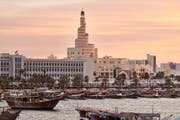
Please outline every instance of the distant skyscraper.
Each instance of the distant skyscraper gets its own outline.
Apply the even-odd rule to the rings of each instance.
[[[85,17],[85,13],[82,9],[81,13],[80,22],[80,27],[78,29],[77,38],[75,40],[75,48],[68,48],[67,50],[67,54],[68,58],[81,58],[94,57],[92,58],[97,59],[98,57],[97,52],[97,48],[94,48],[94,44],[89,44],[88,42],[89,36],[88,38],[88,33],[86,33],[86,26]]]
[[[156,56],[148,54],[147,55],[147,61],[148,63],[151,67],[153,72],[156,73]]]

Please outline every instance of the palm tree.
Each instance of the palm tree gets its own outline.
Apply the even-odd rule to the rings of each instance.
[[[137,89],[139,82],[138,77],[137,79],[137,74],[134,70],[133,75],[133,80],[134,88]]]
[[[144,79],[147,80],[147,84],[150,77],[149,73],[147,71],[144,75]]]
[[[44,69],[42,69],[43,74],[41,75],[40,75],[39,79],[41,83],[42,86],[45,87],[49,87],[50,88],[54,86],[55,80],[53,78],[46,74],[46,70]]]
[[[52,78],[52,77],[47,75],[45,78],[46,79],[46,83],[48,88],[54,88],[55,82],[54,78]]]
[[[11,87],[14,86],[13,81],[14,83],[14,78],[10,76],[10,77],[7,78],[7,79],[9,82],[9,84]]]
[[[132,75],[133,75],[133,79],[136,79],[137,78],[137,74],[135,70]]]
[[[123,72],[121,75],[120,73],[121,81],[121,85],[123,88],[124,84],[124,83],[126,79],[126,76]]]
[[[165,73],[163,72],[158,72],[156,75],[156,79],[163,79],[165,75]]]
[[[33,87],[40,87],[41,83],[40,78],[41,80],[42,76],[37,74],[33,74],[32,79],[31,77],[28,81],[32,88]]]
[[[45,76],[46,74],[46,70],[44,69],[42,69],[43,74],[41,75]]]
[[[75,75],[74,79],[73,80],[73,86],[76,87],[82,87],[83,80],[83,76],[81,75]]]
[[[13,77],[9,77],[7,78],[11,81],[14,81],[14,78]]]
[[[84,82],[88,83],[89,81],[89,77],[87,76],[84,77]]]
[[[21,79],[25,71],[24,69],[20,69],[19,71],[20,75],[20,79]]]
[[[66,88],[69,84],[70,80],[68,75],[64,75],[60,77],[58,81],[59,81],[59,85],[62,89]]]
[[[97,82],[99,81],[99,76],[97,76],[94,81]]]
[[[0,77],[0,85],[1,89],[3,89],[8,88],[9,84],[10,81],[5,77]]]
[[[108,85],[109,79],[105,78],[104,78],[102,82],[102,87],[107,87]]]
[[[115,83],[121,87],[121,89],[124,85],[124,82],[126,78],[126,75],[123,73],[119,75],[118,76],[116,79]]]
[[[3,77],[0,77],[0,88],[3,89],[4,89],[3,81],[4,81]]]
[[[148,72],[146,72],[144,76],[144,80],[145,78],[146,80],[150,78],[150,76]]]
[[[30,78],[26,81],[28,81],[27,84],[29,88],[34,88],[35,87],[34,83],[33,78]]]
[[[166,77],[165,80],[165,84],[168,88],[172,88],[170,87],[174,85],[172,81],[169,77]]]
[[[20,80],[21,84],[21,88],[25,89],[26,86],[27,88],[27,83],[26,79],[22,78]]]
[[[20,89],[20,83],[23,77],[23,75],[25,71],[24,69],[20,69],[19,71],[19,75],[20,76],[16,77],[17,84],[18,82],[18,86]]]
[[[172,80],[173,80],[175,76],[173,75],[175,74],[171,74],[170,77]]]
[[[97,76],[96,78],[97,74],[95,70],[93,73],[93,74],[95,78],[96,81]]]
[[[89,83],[89,76],[86,75],[84,78],[85,85],[87,85],[88,87]]]

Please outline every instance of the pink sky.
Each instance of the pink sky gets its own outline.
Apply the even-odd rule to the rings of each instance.
[[[74,46],[74,42],[79,24],[80,11],[83,7],[86,13],[87,31],[90,36],[90,42],[95,44],[98,49],[99,57],[106,55],[110,55],[116,57],[124,57],[138,59],[145,58],[147,53],[157,55],[158,63],[171,61],[180,62],[180,13],[179,15],[180,7],[180,0],[113,0],[109,1],[103,0],[22,0],[0,0],[0,52],[8,52],[12,53],[17,50],[22,54],[28,57],[46,57],[52,52],[60,58],[66,57],[66,48]]]

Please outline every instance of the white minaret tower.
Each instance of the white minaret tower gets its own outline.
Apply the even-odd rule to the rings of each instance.
[[[94,47],[94,44],[89,43],[88,41],[89,41],[88,37],[88,33],[86,33],[86,29],[85,14],[84,10],[82,8],[80,19],[80,27],[78,27],[77,34],[77,38],[75,40],[75,47],[71,48],[68,48],[67,50],[67,54],[68,58],[92,58],[97,59],[98,57],[97,52],[98,52],[97,48]]]
[[[80,27],[78,28],[78,32],[77,39],[75,39],[75,48],[86,48],[88,45],[88,33],[86,33],[86,28],[85,15],[85,11],[84,13],[83,8],[81,12],[80,23]]]

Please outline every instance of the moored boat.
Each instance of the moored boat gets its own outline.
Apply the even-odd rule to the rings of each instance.
[[[86,99],[84,95],[84,93],[82,93],[78,94],[68,95],[67,98],[70,99],[81,100],[85,100]]]
[[[141,95],[141,97],[146,98],[160,98],[162,96],[158,94],[160,93],[156,92],[155,94],[149,94]]]
[[[118,93],[116,94],[110,94],[106,95],[106,98],[114,99],[118,99],[125,98],[127,96],[122,94],[123,93]]]
[[[13,109],[25,109],[42,110],[53,110],[56,105],[57,105],[60,100],[64,98],[63,95],[58,95],[56,96],[51,93],[51,95],[46,95],[48,94],[44,95],[46,96],[42,95],[42,91],[41,93],[37,92],[31,92],[29,93],[24,94],[24,92],[22,95],[12,96],[6,97],[5,99],[9,106]]]
[[[53,110],[55,106],[56,106],[60,99],[51,99],[47,100],[49,99],[45,100],[46,99],[42,100],[30,101],[25,101],[27,100],[24,101],[20,99],[15,99],[17,100],[6,100],[6,101],[11,108],[14,109],[26,109],[41,110]]]
[[[85,93],[85,97],[89,99],[102,99],[106,97],[106,94],[104,92],[100,91],[98,92],[87,92]]]
[[[90,108],[83,108],[79,107],[75,109],[79,112],[80,116],[80,120],[160,120],[160,114],[158,113],[142,113],[126,112],[118,112],[117,108],[115,111],[101,110]]]
[[[16,118],[20,115],[18,114],[22,111],[18,110],[14,110],[10,109],[7,107],[0,107],[0,120],[16,120]]]
[[[102,99],[106,97],[103,95],[96,94],[94,95],[90,95],[86,96],[86,98],[91,99]]]
[[[134,93],[131,94],[127,94],[126,97],[127,98],[128,98],[136,99],[140,96]]]

